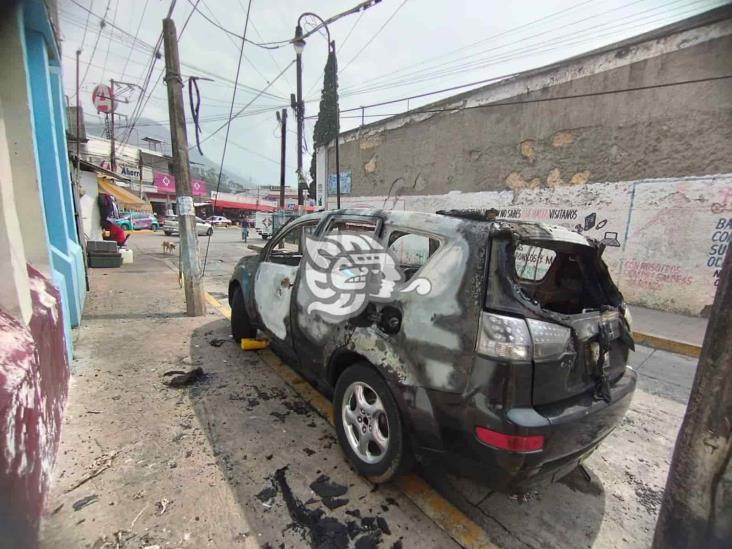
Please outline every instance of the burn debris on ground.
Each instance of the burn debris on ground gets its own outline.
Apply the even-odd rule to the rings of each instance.
[[[305,506],[318,501],[312,499],[305,503],[301,502],[294,494],[287,481],[286,466],[279,469],[268,479],[271,485],[258,493],[256,497],[264,503],[270,502],[277,494],[281,494],[292,522],[287,528],[299,533],[314,549],[365,549],[378,547],[382,540],[382,535],[392,535],[387,522],[379,517],[361,517],[361,512],[355,508],[344,512],[358,520],[348,520],[345,525],[335,517],[327,516],[323,508],[309,509]],[[347,499],[335,499],[348,491],[346,487],[333,482],[325,475],[320,475],[310,486],[322,499],[323,503],[327,506],[330,499],[335,508],[347,503]]]
[[[97,494],[93,494],[75,501],[72,505],[74,511],[78,511],[87,506],[99,500]]]
[[[230,339],[220,338],[215,338],[208,341],[208,342],[211,346],[218,347],[222,346],[222,345],[228,341],[234,341]]]
[[[200,380],[204,377],[204,371],[200,366],[187,372],[176,370],[166,372],[163,374],[163,378],[170,376],[175,376],[168,379],[163,379],[163,383],[170,387],[178,388],[192,384]]]

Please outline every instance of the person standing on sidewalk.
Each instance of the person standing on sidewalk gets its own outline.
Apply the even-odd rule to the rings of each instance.
[[[242,222],[242,239],[245,243],[247,242],[249,233],[248,223],[246,220]]]

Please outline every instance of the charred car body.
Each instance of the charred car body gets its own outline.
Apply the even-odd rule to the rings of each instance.
[[[303,216],[283,227],[258,256],[245,257],[236,265],[229,288],[234,338],[253,337],[259,328],[269,336],[275,351],[333,399],[335,422],[340,444],[359,472],[375,481],[385,481],[408,468],[412,455],[422,460],[440,460],[459,473],[479,475],[498,489],[513,490],[539,480],[556,480],[580,464],[618,424],[629,407],[637,376],[626,364],[632,346],[629,313],[602,260],[602,244],[560,227],[486,219],[483,215],[461,212],[421,213],[355,209],[324,212]]]

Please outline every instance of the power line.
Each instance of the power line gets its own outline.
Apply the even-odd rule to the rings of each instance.
[[[102,32],[105,25],[105,18],[111,4],[111,0],[108,0],[107,6],[105,10],[105,16],[100,18],[100,26],[95,43],[92,50],[92,54],[90,58],[90,62],[94,59]],[[83,76],[80,82],[80,85],[84,83],[88,74],[89,69],[89,65],[87,65]],[[73,1],[82,8],[87,9],[82,6],[73,0]]]
[[[206,141],[215,135],[229,124],[232,120],[237,118],[261,95],[275,82],[293,65],[295,61],[293,59],[282,71],[262,90],[243,107],[226,122],[211,133],[201,140],[201,144]]]
[[[110,33],[110,36],[103,66],[102,78],[105,78],[106,73],[106,69],[110,50],[112,42],[112,37]],[[114,12],[112,20],[113,26],[116,22],[116,19],[118,11],[119,4],[119,0],[116,0]]]
[[[346,70],[353,62],[373,41],[383,30],[389,23],[397,14],[406,3],[409,0],[403,0],[402,2],[392,14],[362,47],[358,51],[346,64],[341,70],[341,74],[346,71]]]
[[[142,22],[143,22],[148,5],[149,0],[145,0],[145,2],[135,34],[133,40],[133,44],[130,48],[129,53],[125,62],[121,75],[120,80],[124,80],[124,78],[131,56],[134,49],[134,41],[137,41],[139,34]]]
[[[246,37],[251,9],[252,0],[249,0],[239,54],[235,79],[235,86],[233,90],[229,112],[229,118],[227,122],[223,148],[221,158],[216,190],[216,196],[213,203],[213,209],[215,210],[222,177],[227,148],[233,113],[237,89],[236,88],[239,79]],[[210,244],[212,234],[210,233],[208,237],[204,259],[202,275],[205,275],[207,260]],[[198,146],[200,150],[200,141]]]
[[[558,101],[564,100],[585,98],[657,89],[693,84],[726,80],[732,78],[732,74],[719,76],[664,83],[645,86],[640,86],[569,95],[542,98],[508,101],[504,100],[478,105],[449,107],[441,108],[434,107],[416,108],[400,113],[383,113],[375,115],[364,115],[364,117],[387,117],[428,113],[442,113],[447,112],[454,113],[467,110],[491,108]],[[403,98],[395,100],[359,107],[341,110],[341,113],[350,112],[405,100],[409,98]],[[361,115],[350,115],[342,118],[360,118]],[[532,90],[526,93],[533,93],[542,90]]]
[[[340,95],[344,97],[407,85],[445,77],[452,74],[471,71],[502,63],[532,54],[544,53],[569,46],[585,43],[588,37],[595,41],[606,36],[613,36],[617,34],[616,28],[627,31],[633,28],[646,26],[652,23],[661,21],[668,22],[669,13],[666,8],[670,5],[682,0],[676,0],[662,7],[631,14],[622,19],[616,24],[608,27],[606,23],[556,37],[551,40],[520,47],[497,55],[488,57],[447,70],[428,73],[421,78],[417,78],[416,74],[402,79],[375,85],[371,85],[346,91]],[[699,0],[681,8],[687,10],[671,14],[672,20],[695,11],[695,9],[689,10],[688,7],[705,0]],[[664,12],[660,19],[649,16],[636,18],[640,14],[660,9]],[[498,50],[510,44],[494,47],[492,51]],[[598,29],[604,29],[605,33],[598,33]],[[583,37],[578,40],[571,40],[578,37]]]

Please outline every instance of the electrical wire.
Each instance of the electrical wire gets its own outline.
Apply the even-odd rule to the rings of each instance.
[[[644,86],[640,86],[610,90],[552,97],[509,101],[504,100],[478,105],[448,107],[442,108],[433,107],[417,108],[400,113],[384,113],[372,115],[362,115],[365,117],[388,117],[429,113],[455,113],[468,110],[492,108],[566,100],[611,95],[686,85],[720,81],[732,78],[732,74],[721,76],[687,80]],[[350,112],[405,100],[409,98],[403,98],[386,102],[378,103],[372,105],[341,110],[341,113]],[[361,115],[346,115],[341,118],[360,118]],[[538,92],[542,90],[532,90],[526,93]]]
[[[110,33],[110,36],[103,66],[102,78],[106,78],[106,69],[110,50],[112,42],[112,37]],[[119,0],[116,0],[114,12],[111,25],[115,25],[119,6]]]
[[[216,193],[213,203],[213,211],[215,211],[221,182],[232,120],[232,116],[234,109],[236,94],[237,90],[235,85],[232,94],[231,103],[229,111],[229,120],[227,121],[226,130],[220,164],[219,172],[217,180]],[[251,9],[252,0],[249,0],[239,54],[235,79],[235,83],[238,83],[244,50]],[[202,271],[202,276],[205,276],[208,255],[212,234],[209,234],[208,236]],[[200,143],[197,135],[197,143],[200,152]],[[194,5],[194,11],[197,9]]]
[[[391,15],[382,25],[371,37],[358,51],[346,64],[340,71],[342,75],[347,69],[360,54],[365,50],[393,19],[407,2],[409,0],[403,0],[402,2]]]
[[[108,0],[107,6],[105,10],[105,16],[100,18],[100,26],[95,43],[92,50],[92,54],[90,57],[90,62],[94,59],[101,36],[102,35],[102,31],[105,25],[105,18],[111,4],[111,0]],[[88,74],[89,70],[89,65],[87,65],[83,76],[80,82],[80,85],[84,83]],[[87,9],[82,6],[73,0],[78,5],[83,8]]]
[[[149,0],[145,0],[145,4],[144,4],[140,18],[133,40],[133,45],[135,40],[137,41],[142,23],[144,19],[146,11],[148,6]],[[134,45],[131,46],[121,74],[120,80],[124,80],[126,72],[132,53],[134,49]]]

